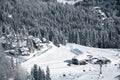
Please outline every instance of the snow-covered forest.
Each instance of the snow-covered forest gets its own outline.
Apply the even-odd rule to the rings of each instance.
[[[57,47],[60,44],[66,45],[66,42],[75,43],[83,45],[88,46],[103,48],[120,48],[120,44],[119,46],[120,40],[120,18],[119,20],[120,12],[120,4],[119,0],[95,0],[91,1],[85,0],[78,2],[73,5],[58,3],[57,1],[51,0],[45,0],[47,1],[41,0],[35,0],[37,1],[29,0],[1,0],[0,3],[0,17],[1,21],[0,22],[1,30],[2,34],[8,34],[12,31],[13,36],[15,34],[21,33],[19,32],[25,29],[26,29],[25,32],[30,35],[37,36],[40,38],[43,37],[50,41],[54,42],[54,43]],[[98,8],[95,7],[100,7]]]
[[[98,80],[96,79],[103,80],[113,80],[120,79],[120,70],[119,72],[120,66],[120,0],[0,0],[0,80]],[[102,71],[105,76],[99,79],[98,76],[101,77]],[[100,71],[99,69],[99,63],[100,64]],[[100,76],[98,73],[100,72]]]

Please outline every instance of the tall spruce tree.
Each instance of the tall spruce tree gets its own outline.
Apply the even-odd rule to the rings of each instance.
[[[40,70],[42,69],[35,64],[32,69],[31,72],[31,74],[32,80],[46,80],[46,78],[45,74],[43,70]]]
[[[50,75],[50,71],[48,66],[47,65],[46,72],[46,80],[51,80]]]
[[[32,73],[31,71],[33,78],[32,76],[32,80],[38,80],[38,66],[36,64],[33,66]]]

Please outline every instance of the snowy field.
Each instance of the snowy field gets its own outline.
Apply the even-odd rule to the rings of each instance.
[[[75,44],[67,44],[66,46],[56,47],[51,43],[52,48],[50,49],[44,53],[40,55],[38,55],[22,63],[22,65],[29,73],[34,64],[35,64],[39,65],[41,68],[45,70],[47,65],[48,67],[49,65],[52,80],[116,80],[116,78],[115,77],[120,74],[120,69],[118,69],[118,65],[114,65],[117,64],[118,64],[120,60],[120,51],[115,49],[101,49],[89,47],[87,47]],[[73,57],[81,55],[81,54],[90,55],[98,57],[105,57],[111,60],[111,63],[106,65],[103,65],[102,68],[102,76],[100,77],[99,78],[100,66],[96,64],[93,64],[89,63],[85,65],[73,65],[73,64],[70,66],[67,65],[70,60],[72,60]],[[83,71],[84,70],[86,71]]]

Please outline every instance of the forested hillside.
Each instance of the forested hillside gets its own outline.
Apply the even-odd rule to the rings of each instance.
[[[65,45],[67,43],[65,42],[75,43],[83,45],[88,46],[103,48],[120,48],[120,2],[119,0],[115,0],[111,1],[107,0],[89,1],[85,0],[83,2],[79,2],[74,5],[63,4],[53,0],[45,0],[47,1],[41,0],[1,0],[0,3],[0,19],[1,37],[4,33],[4,35],[9,35],[11,32],[13,35],[22,32],[22,30],[25,30],[25,33],[38,37],[42,39],[43,37],[50,41],[52,41],[56,46],[60,46],[58,45],[61,44]],[[99,6],[99,10],[106,15],[105,19],[101,18],[101,16],[99,16],[99,13],[96,13],[96,6]]]
[[[5,55],[5,53],[0,43],[0,71],[1,69],[0,74],[0,80],[13,80],[13,78],[16,80],[27,80],[27,72],[23,70],[20,64],[16,61],[14,59],[12,56],[9,56],[9,57]]]

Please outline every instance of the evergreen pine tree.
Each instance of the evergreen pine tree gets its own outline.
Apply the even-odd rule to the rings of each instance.
[[[33,66],[32,73],[31,71],[33,78],[32,76],[32,80],[38,80],[38,68],[36,64]]]
[[[41,76],[42,74],[41,79],[42,80],[46,80],[46,77],[44,72],[43,70]]]
[[[48,66],[47,65],[46,72],[46,80],[51,80],[50,75],[50,71]]]
[[[38,78],[38,80],[42,80],[42,71],[40,67],[39,67],[37,76]]]

